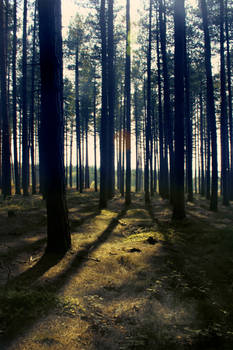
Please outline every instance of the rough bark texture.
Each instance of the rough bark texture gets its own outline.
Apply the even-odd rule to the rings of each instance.
[[[63,122],[62,100],[63,94],[62,71],[62,48],[61,25],[61,0],[38,0],[39,18],[40,56],[41,78],[41,148],[43,165],[45,177],[45,187],[47,210],[47,252],[64,253],[71,247],[71,242],[65,193],[64,172],[63,131],[64,133]]]

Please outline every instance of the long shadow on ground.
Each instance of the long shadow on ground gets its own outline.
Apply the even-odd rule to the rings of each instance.
[[[58,263],[64,256],[58,256],[47,254],[43,255],[41,259],[31,268],[10,281],[6,286],[3,295],[3,301],[4,299],[4,294],[8,290],[21,291],[26,290],[24,291],[32,290],[32,296],[34,292],[38,293],[39,292],[45,293],[46,296],[51,295],[56,293],[71,279],[74,274],[77,275],[89,253],[94,251],[108,239],[114,229],[118,224],[119,220],[126,214],[127,209],[125,206],[115,219],[113,218],[107,228],[101,233],[97,239],[89,243],[82,249],[72,256],[70,263],[60,274],[56,276],[41,287],[33,286],[39,278],[47,271]],[[6,325],[5,330],[2,336],[2,342],[0,342],[1,350],[6,349],[26,330],[42,315],[47,315],[54,305],[54,302],[50,305],[46,303],[41,313],[41,315],[37,313],[38,309],[37,303],[29,305],[30,306],[25,305],[25,308],[30,307],[30,318],[25,318],[22,313],[17,320],[17,315],[12,320],[12,324]],[[0,318],[0,322],[5,321]]]
[[[156,211],[151,204],[146,207],[153,222],[157,224],[158,230],[165,237],[164,248],[168,253],[168,257],[166,265],[168,276],[166,280],[166,288],[172,292],[177,300],[184,301],[195,306],[197,323],[196,327],[201,329],[194,331],[195,335],[192,345],[185,344],[183,347],[175,346],[174,349],[211,350],[233,350],[232,323],[232,317],[227,317],[227,311],[225,314],[220,306],[215,300],[215,294],[219,294],[219,286],[215,285],[219,280],[211,280],[208,271],[204,271],[206,266],[201,263],[203,256],[199,256],[200,250],[195,251],[195,245],[200,244],[197,242],[191,244],[194,239],[194,235],[197,235],[209,230],[208,222],[200,220],[197,223],[197,219],[189,213],[189,217],[186,222],[173,222],[162,224],[156,219]],[[174,242],[174,236],[171,240],[171,229],[177,238],[182,238],[182,244]],[[152,258],[151,263],[156,266],[157,261]],[[191,259],[196,257],[195,264]],[[209,282],[212,287],[207,286]]]

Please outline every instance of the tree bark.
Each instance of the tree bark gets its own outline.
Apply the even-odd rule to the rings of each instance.
[[[127,0],[126,5],[126,60],[125,79],[126,101],[126,185],[125,202],[128,206],[131,202],[131,71],[131,54],[130,31],[130,0]]]
[[[2,126],[2,191],[4,198],[11,194],[11,177],[10,154],[10,143],[8,107],[7,89],[6,70],[6,51],[5,30],[4,9],[3,0],[0,0],[0,53],[1,51],[0,60],[0,71],[1,93],[1,104]]]
[[[45,187],[47,211],[47,252],[62,253],[66,252],[71,246],[71,241],[66,200],[64,176],[64,160],[63,137],[64,128],[63,111],[63,101],[62,58],[61,16],[61,0],[38,0],[39,18],[40,59],[41,75],[41,144],[42,158],[45,177]]]
[[[185,19],[184,0],[175,0],[174,20],[175,22],[175,151],[174,174],[174,187],[173,210],[173,219],[180,220],[185,217],[185,209],[184,186],[184,61],[184,49],[185,27]]]
[[[207,84],[207,116],[209,123],[210,127],[212,155],[212,182],[210,204],[210,210],[217,211],[218,201],[217,195],[218,183],[217,148],[216,120],[215,116],[214,93],[211,62],[211,49],[209,32],[208,23],[207,8],[205,0],[200,0],[201,9],[203,26],[205,41],[205,64]]]

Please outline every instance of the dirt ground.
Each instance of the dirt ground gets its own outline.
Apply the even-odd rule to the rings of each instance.
[[[171,209],[168,202],[156,195],[149,206],[145,206],[143,194],[134,194],[132,204],[126,208],[123,199],[118,195],[110,202],[106,210],[98,211],[98,194],[91,191],[80,194],[69,190],[68,195],[69,214],[72,236],[72,249],[64,256],[44,256],[46,240],[46,212],[43,201],[39,195],[28,198],[14,197],[0,204],[0,350],[39,350],[43,349],[64,350],[121,350],[132,349],[163,350],[178,349],[233,350],[233,212],[232,207],[225,208],[220,204],[218,213],[213,213],[208,210],[208,204],[204,198],[199,197],[192,203],[187,203],[187,218],[181,223],[171,221]]]

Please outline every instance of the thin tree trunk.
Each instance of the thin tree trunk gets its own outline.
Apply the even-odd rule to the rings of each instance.
[[[216,123],[215,114],[214,95],[213,80],[212,76],[211,57],[211,51],[209,31],[208,24],[208,20],[206,2],[205,0],[200,0],[201,9],[202,15],[203,26],[205,41],[205,63],[207,83],[207,114],[209,122],[211,133],[212,162],[212,182],[210,204],[210,210],[217,211],[218,200],[217,195],[218,183],[217,148],[217,142]]]
[[[175,0],[175,11],[174,15],[175,25],[175,151],[174,174],[175,177],[174,182],[173,212],[173,218],[179,220],[185,218],[185,209],[184,186],[184,49],[185,27],[185,19],[184,0]]]
[[[225,41],[224,34],[224,4],[223,0],[220,0],[220,66],[221,98],[221,167],[222,187],[223,205],[229,206],[229,202],[229,154],[228,135],[227,114],[227,110],[226,87],[226,79],[225,62],[224,45]]]
[[[35,145],[34,136],[34,126],[35,120],[34,116],[35,112],[34,103],[35,96],[34,98],[35,84],[35,51],[36,41],[35,43],[36,37],[36,12],[37,2],[35,2],[35,6],[33,34],[33,45],[32,49],[31,74],[31,94],[30,115],[30,141],[31,161],[31,165],[32,185],[32,194],[36,194],[36,182],[35,161],[35,153],[34,149]]]
[[[108,60],[108,66],[107,64],[108,70],[108,185],[107,183],[108,189],[108,198],[110,199],[114,196],[115,180],[114,156],[114,109],[115,87],[114,61],[114,45],[113,22],[113,0],[108,0],[108,56],[107,54]]]
[[[22,79],[22,109],[23,117],[22,134],[23,154],[22,175],[22,179],[23,195],[28,197],[29,177],[29,150],[28,129],[28,125],[27,102],[27,9],[28,3],[27,5],[27,0],[24,0],[24,4],[23,25],[23,47],[22,70],[23,74]]]
[[[229,30],[228,19],[228,14],[227,16],[228,8],[228,4],[227,0],[225,2],[225,20],[226,34],[227,54],[227,79],[228,99],[228,108],[230,136],[230,161],[231,159],[230,166],[230,173],[229,177],[230,189],[230,199],[233,200],[233,123],[232,119],[233,115],[232,114],[232,96],[231,75],[231,69],[230,48]]]
[[[131,202],[131,54],[130,31],[130,0],[127,0],[126,3],[126,61],[125,78],[126,100],[126,185],[125,202],[128,206]]]
[[[150,0],[149,3],[149,33],[148,42],[147,63],[147,103],[146,124],[146,150],[145,169],[144,178],[145,184],[145,201],[147,204],[150,200],[149,183],[149,162],[150,158],[151,136],[151,50],[152,30],[151,26],[152,18],[152,0]]]
[[[102,97],[101,120],[100,144],[100,191],[99,208],[103,208],[107,206],[107,64],[106,37],[106,33],[105,4],[105,0],[101,0],[100,18],[101,34],[101,40],[102,70]]]
[[[14,1],[13,14],[13,39],[12,60],[12,96],[12,106],[13,128],[13,144],[14,164],[15,186],[15,192],[16,194],[20,194],[20,178],[19,174],[18,157],[17,133],[17,86],[16,67],[17,45],[17,0]]]
[[[8,113],[7,92],[6,69],[6,52],[5,29],[6,31],[4,20],[4,11],[3,0],[0,0],[0,53],[1,51],[0,60],[0,71],[1,93],[1,104],[2,126],[2,191],[4,198],[11,194],[11,176],[10,155],[10,147],[9,126]]]

